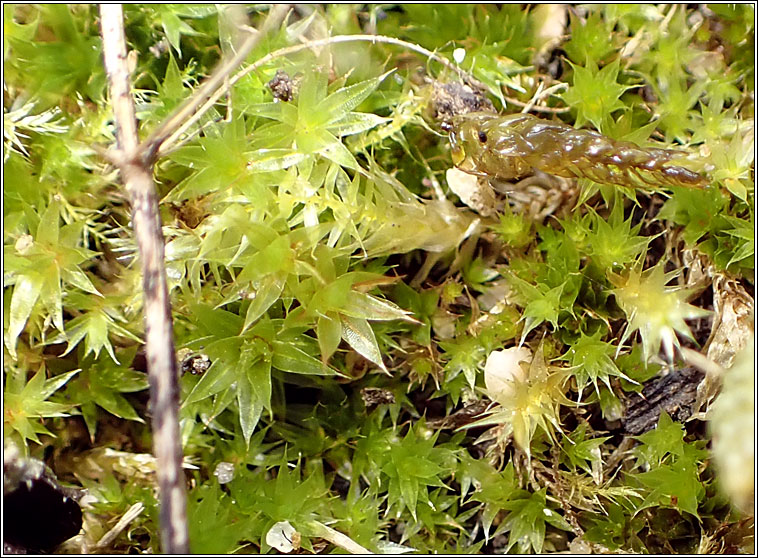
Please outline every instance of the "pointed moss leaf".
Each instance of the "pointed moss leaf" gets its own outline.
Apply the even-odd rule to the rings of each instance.
[[[503,471],[497,471],[490,465],[477,460],[467,458],[460,465],[472,465],[466,468],[467,474],[471,474],[472,480],[477,488],[471,496],[471,500],[485,504],[482,520],[486,539],[489,540],[489,531],[495,518],[506,502],[515,500],[520,492],[512,461],[508,463]]]
[[[58,244],[59,236],[59,216],[60,218],[59,202],[53,200],[42,215],[37,230],[35,240],[40,243],[48,244],[54,246]]]
[[[19,23],[14,21],[12,9],[9,5],[8,7],[4,7],[4,35],[4,60],[7,56],[10,49],[10,41],[15,40],[25,42],[33,41],[39,23],[40,15],[36,14],[30,21],[23,23]]]
[[[187,95],[187,89],[184,85],[181,72],[175,58],[170,51],[169,58],[162,84],[158,86],[158,91],[160,95],[161,99],[176,102]]]
[[[132,393],[148,389],[149,385],[148,377],[145,372],[134,370],[130,365],[115,365],[109,362],[103,366],[109,370],[109,373],[101,375],[101,383],[111,389],[115,389],[122,393]],[[137,347],[120,352],[122,359],[126,362],[131,362],[137,351]]]
[[[611,120],[610,113],[626,107],[621,100],[622,93],[633,86],[620,85],[617,81],[619,69],[619,60],[616,60],[599,70],[596,64],[590,60],[584,68],[569,62],[574,70],[573,84],[563,95],[563,99],[571,106],[577,108],[577,117],[575,126],[579,127],[589,121],[599,130],[603,130],[605,123]]]
[[[323,124],[330,115],[329,111],[323,109],[315,110],[318,105],[326,96],[328,76],[321,68],[315,67],[310,71],[306,72],[302,80],[298,96],[298,119],[300,122],[318,125]]]
[[[40,387],[39,394],[45,400],[62,387],[74,376],[81,370],[79,369],[50,378],[44,381]],[[41,369],[35,377],[39,379],[45,377]]]
[[[335,137],[332,133],[320,128],[306,128],[299,131],[295,136],[297,148],[306,153],[319,153],[343,166],[354,168],[355,164],[354,158],[340,140]]]
[[[62,295],[62,291],[60,277],[60,268],[56,265],[51,265],[46,274],[46,278],[44,286],[40,293],[40,299],[43,305],[50,316],[54,325],[59,331],[63,331]]]
[[[319,314],[326,314],[330,312],[339,312],[347,305],[351,290],[351,287],[355,280],[350,274],[345,274],[316,290],[307,305],[308,311]]]
[[[445,447],[435,447],[438,435],[426,436],[423,420],[417,428],[410,429],[408,433],[403,439],[393,441],[385,451],[388,459],[382,466],[382,472],[389,477],[388,504],[390,508],[396,508],[400,511],[407,507],[412,516],[416,519],[416,512],[424,509],[417,504],[431,504],[427,487],[446,487],[442,479],[450,475],[456,464],[457,460],[455,451]]]
[[[410,312],[405,311],[390,301],[380,299],[362,292],[351,290],[348,294],[346,302],[341,308],[342,313],[355,318],[361,318],[369,320],[377,320],[386,321],[399,319],[415,323],[419,323],[410,316]]]
[[[547,507],[542,509],[543,516],[545,521],[554,527],[569,532],[574,530],[565,518],[555,511]]]
[[[578,340],[572,345],[564,356],[568,359],[575,370],[573,373],[576,379],[580,395],[587,384],[592,382],[595,391],[599,393],[598,381],[602,381],[610,390],[611,386],[610,378],[614,376],[621,378],[631,383],[638,383],[620,371],[613,358],[617,348],[612,344],[601,340],[602,332],[598,331],[591,335],[581,333]]]
[[[119,364],[108,335],[115,334],[139,342],[139,337],[117,324],[105,311],[98,309],[76,317],[66,324],[66,334],[52,341],[57,342],[68,341],[67,350],[61,356],[68,354],[81,340],[85,338],[85,350],[84,357],[93,352],[96,359],[104,347],[114,362]]]
[[[737,249],[727,264],[727,267],[732,264],[749,258],[752,260],[755,252],[754,247],[754,239],[750,238]]]
[[[231,406],[236,397],[236,392],[237,384],[233,383],[230,387],[224,389],[213,397],[211,410],[207,420],[205,421],[209,423],[212,421],[228,408]],[[221,431],[231,434],[231,433],[217,423],[214,425]]]
[[[284,32],[288,41],[293,43],[298,41],[313,29],[309,29],[317,18],[319,23],[323,21],[323,15],[319,11],[313,10],[308,17],[304,17],[287,26]]]
[[[560,300],[564,285],[560,285],[549,290],[544,294],[540,292],[538,298],[529,301],[524,308],[523,319],[525,324],[521,339],[521,344],[529,332],[543,322],[547,321],[557,328],[557,323],[558,315],[561,309]]]
[[[100,362],[96,361],[84,369],[77,378],[68,385],[66,392],[67,397],[82,403],[82,410],[91,438],[95,438],[97,422],[97,413],[94,405],[99,406],[117,417],[138,422],[144,422],[129,402],[120,394],[145,390],[148,386],[146,373],[134,371],[130,367],[114,365],[107,361]],[[86,409],[84,404],[89,404]]]
[[[743,220],[736,218],[726,217],[734,225],[733,229],[724,231],[729,235],[735,238],[737,243],[737,247],[734,251],[732,256],[727,264],[727,267],[733,263],[739,262],[754,255],[754,233],[755,229],[754,222],[754,216],[751,212],[749,220]]]
[[[221,14],[223,7],[211,4],[207,5],[199,4],[167,4],[164,9],[169,9],[174,13],[182,17],[196,19],[200,19]],[[201,35],[201,32],[195,32],[196,35]]]
[[[240,514],[234,501],[221,488],[219,483],[199,485],[188,494],[187,511],[190,547],[194,553],[202,555],[220,555],[233,554],[239,550],[239,541],[245,537],[245,533],[253,532],[256,527],[256,518]]]
[[[330,95],[319,104],[317,110],[331,115],[340,113],[344,114],[350,112],[364,101],[388,75],[394,71],[393,69],[375,78],[358,83],[348,87],[342,88]]]
[[[91,439],[94,442],[97,429],[97,423],[98,413],[96,405],[93,402],[85,401],[80,404],[80,411],[83,418]]]
[[[248,239],[251,245],[260,250],[262,250],[281,237],[279,233],[271,227],[267,225],[251,221],[246,213],[242,212],[240,216],[242,219],[238,222],[238,226],[244,230],[244,234]]]
[[[181,35],[200,35],[194,29],[178,17],[168,5],[161,10],[161,19],[163,28],[169,43],[177,52],[181,59]]]
[[[625,277],[610,274],[609,277],[616,287],[613,292],[617,301],[628,317],[627,329],[622,338],[622,344],[635,330],[639,330],[642,337],[644,357],[647,361],[662,345],[669,361],[673,361],[674,348],[680,346],[675,331],[687,338],[692,340],[692,334],[685,320],[707,316],[710,312],[686,303],[690,290],[666,285],[672,278],[672,274],[665,272],[661,264],[641,272],[635,268]]]
[[[211,367],[202,376],[186,399],[185,404],[192,403],[228,389],[237,379],[239,373],[238,366],[244,339],[237,336],[229,336],[216,339],[205,346],[204,352],[208,355],[212,363]],[[215,337],[211,334],[210,338]]]
[[[194,323],[206,334],[218,339],[234,337],[240,334],[243,321],[241,317],[231,312],[220,309],[215,309],[208,305],[204,304],[192,304],[190,307],[190,315]]]
[[[331,375],[336,374],[334,370],[330,368],[322,366],[321,361],[315,358],[300,348],[291,343],[282,341],[272,341],[274,351],[272,359],[272,366],[280,370],[297,374],[316,375]]]
[[[342,327],[341,321],[338,315],[323,315],[318,317],[317,321],[316,332],[320,350],[322,363],[325,365],[336,350],[339,345],[341,339]]]
[[[652,467],[659,464],[668,453],[679,456],[683,454],[684,450],[684,437],[685,433],[684,428],[680,423],[673,421],[665,411],[661,411],[658,423],[655,428],[637,437],[641,444],[635,451],[638,457],[638,465],[645,463]]]
[[[177,202],[190,198],[201,196],[213,191],[217,190],[219,182],[218,177],[210,168],[204,167],[191,174],[184,180],[179,183],[163,200]],[[196,158],[189,167],[198,164]],[[193,158],[191,155],[187,158]]]
[[[30,272],[27,274],[19,276],[14,287],[10,305],[9,322],[5,343],[12,357],[16,357],[15,347],[17,339],[23,330],[26,323],[39,297],[45,279],[40,275],[34,272]]]
[[[504,523],[499,530],[509,531],[508,550],[515,545],[519,554],[530,553],[541,553],[543,548],[545,533],[545,523],[549,516],[552,524],[566,530],[571,530],[565,521],[559,522],[553,517],[557,513],[547,507],[545,495],[546,489],[542,489],[538,493],[531,494],[529,498],[504,503],[503,507],[511,511]]]
[[[211,366],[194,387],[182,405],[188,405],[202,400],[228,388],[236,381],[238,376],[237,365],[237,360],[232,361],[222,360],[215,360]]]
[[[279,298],[283,291],[286,280],[286,274],[271,274],[262,279],[255,290],[253,299],[248,308],[242,330],[244,333],[248,329],[250,325],[262,316]]]
[[[389,373],[383,363],[382,356],[380,351],[373,331],[369,323],[366,319],[347,316],[341,316],[342,326],[342,338],[355,350],[363,357],[377,365],[384,373]]]
[[[291,104],[285,103],[258,103],[250,105],[245,109],[248,113],[267,118],[279,121],[285,121],[290,115],[290,111],[295,108]],[[294,116],[296,117],[296,112]]]
[[[330,132],[339,137],[355,134],[368,130],[378,125],[390,120],[371,113],[349,113],[337,121],[329,125],[326,129]]]
[[[354,169],[358,168],[357,162],[351,152],[344,145],[341,141],[336,140],[331,142],[321,149],[319,151],[320,154],[331,161],[347,168]]]
[[[271,393],[270,362],[255,355],[249,355],[247,349],[240,360],[241,373],[237,385],[237,398],[239,409],[239,418],[246,446],[249,446],[250,439],[264,409],[270,406]],[[250,362],[251,358],[258,358],[256,362]]]
[[[72,269],[62,269],[62,276],[65,281],[77,287],[86,292],[102,297],[103,295],[99,292],[86,274],[78,268]]]
[[[583,422],[575,431],[565,438],[563,446],[563,450],[571,464],[572,468],[579,468],[592,476],[594,469],[602,466],[602,456],[600,448],[611,437],[602,437],[589,439],[585,439],[587,427]]]
[[[416,519],[416,511],[419,488],[419,482],[415,479],[411,479],[406,477],[400,476],[398,480],[401,495],[404,502],[414,519]]]
[[[338,274],[338,269],[337,264],[339,264],[339,274],[346,273],[347,268],[342,259],[337,260],[339,255],[337,251],[328,246],[320,245],[315,248],[313,253],[314,263],[319,275],[324,281],[333,282],[336,278]],[[330,171],[338,167],[332,165],[328,165]],[[318,179],[319,184],[322,179]],[[320,168],[324,168],[323,164]]]
[[[237,279],[238,283],[244,284],[249,281],[257,279],[268,274],[277,274],[278,277],[282,271],[286,272],[292,269],[295,256],[290,239],[286,234],[282,236],[276,236],[272,239],[267,241],[266,245],[260,248],[259,252],[250,257],[248,262],[240,273]],[[257,244],[254,238],[250,238],[253,245]]]
[[[64,417],[69,416],[67,412],[73,405],[52,402],[45,400],[72,378],[80,369],[45,380],[45,367],[43,365],[38,371],[23,387],[6,384],[4,394],[5,424],[20,434],[23,439],[40,443],[37,434],[53,435],[37,420],[44,417]]]
[[[699,478],[700,465],[708,453],[689,444],[684,447],[683,455],[672,460],[671,464],[660,464],[649,471],[632,476],[648,489],[649,493],[637,509],[637,513],[645,508],[653,506],[660,506],[671,507],[688,513],[698,518],[698,503],[705,495],[705,488]]]
[[[605,21],[599,12],[590,13],[584,22],[571,11],[569,11],[571,32],[570,39],[564,45],[566,53],[573,62],[580,64],[588,61],[592,63],[604,60],[606,56],[614,51],[613,41],[608,39],[614,37],[612,32],[614,21]]]
[[[126,420],[130,420],[138,422],[144,422],[131,405],[122,395],[112,391],[102,391],[104,392],[95,394],[95,399],[99,406],[115,416]]]
[[[247,167],[251,172],[271,172],[286,169],[302,162],[308,158],[308,154],[295,151],[283,148],[277,148],[273,149],[260,149],[252,152],[249,157],[249,161]]]
[[[197,162],[205,158],[205,149],[200,145],[185,145],[172,152],[166,157],[178,164],[186,167],[193,168],[197,166]]]

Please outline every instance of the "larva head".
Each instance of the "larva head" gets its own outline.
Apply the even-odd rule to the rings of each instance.
[[[494,119],[495,115],[484,113],[471,113],[463,116],[456,117],[452,123],[449,136],[453,163],[462,170],[478,174],[480,170],[476,162],[482,161],[482,155],[486,151],[488,139],[487,124]]]

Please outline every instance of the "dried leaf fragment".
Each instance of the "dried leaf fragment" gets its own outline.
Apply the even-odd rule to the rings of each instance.
[[[485,217],[495,214],[496,197],[493,189],[489,182],[485,180],[480,180],[477,176],[461,171],[456,168],[451,168],[446,171],[446,179],[451,191],[457,195],[463,203],[480,214]]]

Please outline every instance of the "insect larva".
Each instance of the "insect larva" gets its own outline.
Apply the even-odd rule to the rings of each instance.
[[[642,148],[631,142],[615,140],[593,131],[576,129],[564,123],[544,120],[528,114],[502,116],[481,112],[455,117],[450,132],[453,160],[457,167],[468,173],[510,180],[524,175],[532,169],[567,178],[587,178],[596,182],[635,187],[675,186],[703,187],[706,181],[703,176],[686,168],[669,164],[671,160],[683,157],[680,152],[656,148]]]

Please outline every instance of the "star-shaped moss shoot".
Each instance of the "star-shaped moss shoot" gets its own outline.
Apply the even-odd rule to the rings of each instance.
[[[685,320],[707,316],[707,311],[689,304],[685,302],[692,293],[691,289],[666,285],[674,278],[675,274],[665,273],[661,264],[644,271],[635,268],[625,276],[610,274],[610,280],[616,288],[613,292],[619,305],[627,316],[628,324],[620,342],[619,347],[630,337],[633,332],[639,330],[642,343],[644,357],[646,362],[663,347],[668,361],[673,363],[674,347],[680,347],[676,332],[689,339],[693,339]]]

